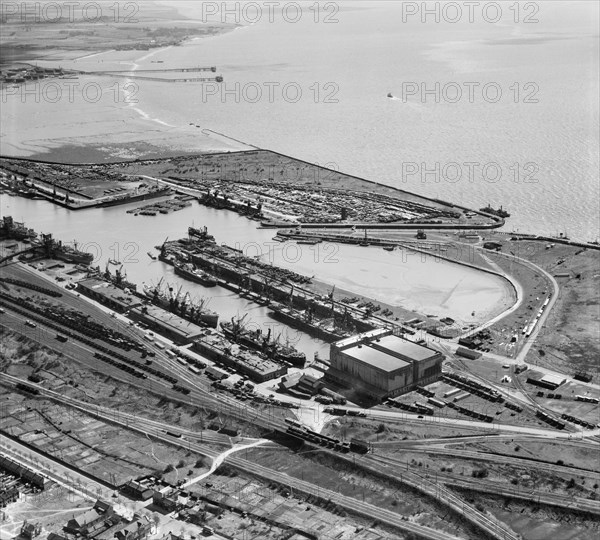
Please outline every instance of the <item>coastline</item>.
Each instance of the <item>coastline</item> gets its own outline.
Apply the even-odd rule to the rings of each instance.
[[[231,134],[240,141],[253,141],[259,146],[302,158],[309,162],[334,163],[343,169],[385,185],[404,187],[410,192],[450,201],[460,201],[474,208],[503,204],[513,213],[503,231],[526,231],[551,237],[561,232],[583,242],[597,240],[593,218],[597,209],[596,191],[589,179],[595,154],[586,153],[591,159],[576,159],[574,169],[568,171],[562,151],[537,140],[528,126],[515,125],[516,132],[532,140],[531,147],[520,148],[504,140],[502,130],[493,130],[475,151],[469,145],[469,131],[459,135],[457,146],[447,144],[443,133],[426,145],[419,125],[410,137],[401,126],[416,119],[405,107],[390,108],[390,101],[378,93],[373,99],[372,86],[382,84],[378,78],[364,89],[359,85],[337,105],[317,107],[327,116],[311,118],[312,103],[291,107],[275,103],[273,109],[259,106],[224,105],[215,97],[213,106],[205,106],[198,95],[199,85],[188,86],[140,83],[139,104],[125,107],[120,103],[70,105],[71,110],[51,115],[52,108],[61,109],[60,104],[36,107],[28,102],[23,106],[16,120],[26,139],[23,143],[2,136],[4,154],[58,161],[104,162],[142,157],[186,155],[201,152],[224,152],[239,149],[237,141],[215,137],[214,133],[193,127],[191,123],[213,127],[219,132]],[[230,88],[236,81],[263,80],[273,68],[282,72],[273,77],[283,83],[290,78],[284,64],[269,64],[239,51],[245,46],[262,45],[264,35],[272,30],[257,28],[251,32],[230,32],[218,39],[203,42],[203,38],[191,37],[184,47],[163,51],[164,56],[174,56],[173,64],[188,65],[188,59],[198,59],[200,63],[215,61],[225,72]],[[407,178],[400,175],[404,161],[430,166],[460,160],[498,161],[504,172],[501,183],[485,183],[480,179],[450,183],[416,174]],[[337,115],[346,123],[348,105],[357,104],[357,97],[374,116],[373,131],[362,133],[360,128],[322,130],[320,124]],[[510,168],[516,163],[524,164],[530,161],[540,165],[540,173],[532,183],[513,181]],[[43,124],[50,124],[56,120],[57,140],[47,140],[47,131],[36,128],[26,133],[29,112],[40,115]],[[577,181],[590,195],[575,208],[571,198],[560,197],[562,187]],[[397,133],[377,121],[382,113],[402,124]],[[491,128],[505,110],[500,105],[486,109]],[[319,77],[336,77],[339,83],[349,84],[342,74],[328,66],[324,75],[320,64]],[[63,131],[63,123],[76,115],[91,118],[86,127],[73,120]],[[134,63],[145,52],[120,51],[124,59]],[[103,58],[120,60],[113,50],[109,55],[85,56],[89,64]],[[310,80],[296,70],[298,81],[308,88]],[[551,79],[552,98],[562,86]],[[271,110],[282,122],[266,122]],[[438,121],[452,121],[454,117],[441,112]],[[549,106],[536,106],[543,115],[552,113]],[[298,138],[288,136],[289,126],[293,126]],[[172,91],[173,101],[160,97]],[[318,132],[316,145],[308,136]],[[295,58],[290,65],[305,66]],[[155,49],[153,58],[159,58],[161,49]],[[180,127],[172,128],[162,125],[161,121]],[[120,106],[122,119],[113,110]]]
[[[3,155],[36,160],[103,163],[117,159],[134,159],[144,157],[169,157],[186,154],[225,152],[251,148],[221,135],[217,137],[194,126],[173,125],[149,113],[141,106],[139,96],[152,84],[167,85],[174,83],[156,83],[136,80],[132,77],[116,78],[87,76],[83,75],[65,84],[60,78],[55,78],[25,83],[16,88],[3,87],[0,140]],[[119,50],[115,49],[88,51],[83,55],[68,58],[68,53],[55,60],[47,60],[43,55],[22,63],[33,63],[42,67],[94,71],[101,63],[103,71],[108,68],[121,69],[125,66],[132,66],[133,71],[139,70],[150,57],[165,55],[173,48],[173,44],[146,50]],[[208,27],[219,35],[233,31],[232,25],[217,25]],[[187,36],[180,45],[202,40],[215,34]],[[177,19],[188,24],[207,24],[186,17],[177,12]],[[99,89],[100,99],[89,98],[87,88]],[[178,22],[169,18],[161,24]]]

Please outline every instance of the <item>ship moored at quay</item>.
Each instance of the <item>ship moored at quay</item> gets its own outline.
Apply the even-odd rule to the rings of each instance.
[[[98,268],[92,268],[84,264],[77,264],[75,260],[70,262],[85,276],[67,284],[66,289],[76,289],[78,293],[123,314],[133,322],[137,320],[143,328],[148,328],[180,345],[191,344],[194,350],[222,365],[232,368],[256,382],[261,382],[280,377],[286,374],[289,367],[304,367],[305,354],[285,345],[279,345],[276,341],[266,340],[265,350],[258,350],[248,338],[245,343],[239,343],[220,332],[210,329],[218,325],[218,314],[203,308],[203,304],[191,299],[189,293],[182,293],[182,286],[176,290],[160,281],[157,286],[143,286],[143,293],[137,292],[137,284],[127,281],[125,273],[119,267],[114,274],[107,269],[103,274]],[[43,245],[36,244],[27,248],[39,254],[38,259],[48,259],[56,255],[56,251],[46,252]],[[13,224],[18,236],[25,230],[28,237],[35,237],[34,232]],[[11,229],[3,228],[3,238],[10,238]],[[46,294],[61,297],[61,294],[44,290]],[[38,318],[40,322],[52,326],[53,322]],[[45,308],[38,313],[41,318],[49,311]],[[91,254],[76,252],[84,256],[91,261]],[[53,314],[50,319],[60,322]],[[55,325],[54,329],[59,333],[60,329]],[[65,329],[65,335],[70,336],[69,332]],[[20,284],[14,280],[10,283]],[[147,350],[142,346],[141,351]]]
[[[190,264],[186,263],[183,264],[175,262],[174,265],[174,273],[190,281],[198,283],[206,287],[213,287],[217,285],[217,280],[206,272],[196,270]]]
[[[355,332],[367,331],[383,325],[383,321],[371,317],[370,311],[339,304],[333,300],[332,295],[322,296],[299,286],[310,285],[310,278],[285,269],[269,265],[253,258],[245,257],[240,251],[225,245],[218,246],[204,231],[200,237],[194,236],[162,244],[160,259],[172,265],[176,268],[190,261],[204,272],[214,277],[219,285],[233,290],[242,296],[248,297],[257,303],[270,306],[269,315],[309,334],[331,342],[348,336]]]
[[[27,246],[0,259],[0,262],[11,259],[19,254],[29,262],[39,258],[47,258],[58,259],[70,263],[88,265],[93,261],[93,254],[81,251],[76,243],[72,246],[63,243],[62,241],[53,239],[52,234],[41,234],[41,239],[33,229],[28,229],[24,223],[15,222],[11,216],[4,216],[0,225],[0,238],[12,239],[20,241]]]
[[[221,334],[207,329],[201,337],[194,342],[192,349],[196,352],[218,364],[232,368],[256,382],[262,382],[278,378],[286,374],[288,370],[287,364],[277,362],[258,352],[249,350],[229,341]]]
[[[156,286],[144,285],[143,290],[144,294],[149,301],[165,310],[175,313],[184,319],[194,323],[216,328],[218,324],[219,314],[206,308],[206,300],[202,299],[193,301],[188,292],[182,292],[182,286],[176,290],[172,287],[164,284],[162,278]]]
[[[285,362],[297,367],[304,367],[306,359],[306,355],[287,344],[284,345],[279,343],[277,338],[274,340],[271,339],[271,328],[264,336],[261,329],[254,331],[248,330],[244,325],[244,321],[248,314],[241,317],[234,318],[230,321],[220,323],[221,329],[224,335],[233,342],[241,344],[255,350],[262,351],[268,357],[280,362]]]

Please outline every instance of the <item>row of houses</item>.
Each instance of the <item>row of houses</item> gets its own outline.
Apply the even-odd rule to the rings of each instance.
[[[47,540],[144,540],[151,534],[152,524],[149,517],[135,513],[132,520],[127,520],[114,512],[113,506],[98,499],[93,508],[69,520],[63,529],[63,534],[55,534]]]
[[[4,471],[15,477],[19,478],[24,482],[29,484],[38,489],[43,490],[47,484],[47,479],[43,476],[5,456],[0,456],[0,470]]]

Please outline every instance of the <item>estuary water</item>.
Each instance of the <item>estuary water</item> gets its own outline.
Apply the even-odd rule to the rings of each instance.
[[[197,40],[143,57],[139,65],[148,68],[153,61],[163,60],[165,66],[215,65],[224,78],[223,85],[140,83],[138,108],[150,117],[177,127],[193,123],[258,146],[278,151],[410,191],[479,208],[489,204],[506,207],[512,215],[506,229],[553,235],[561,233],[584,241],[597,240],[600,214],[598,84],[598,4],[594,2],[536,2],[537,13],[513,12],[505,1],[500,22],[490,23],[476,10],[471,24],[465,12],[458,23],[411,16],[403,23],[402,2],[340,1],[335,15],[323,10],[317,23],[308,3],[302,3],[302,19],[292,24],[276,11],[270,23],[263,5],[262,20],[218,37]],[[189,17],[202,18],[202,2],[168,2]],[[244,25],[252,15],[250,9],[239,21]],[[211,19],[222,20],[220,11]],[[327,13],[334,22],[324,23]],[[233,23],[235,15],[225,18]]]

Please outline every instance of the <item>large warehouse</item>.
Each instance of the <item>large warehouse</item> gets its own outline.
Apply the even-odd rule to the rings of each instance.
[[[131,319],[142,322],[152,329],[179,344],[187,344],[192,342],[203,334],[204,329],[172,313],[166,311],[156,306],[149,304],[132,309],[129,313]]]
[[[437,351],[412,342],[392,334],[391,330],[377,329],[339,341],[331,345],[330,354],[330,368],[325,376],[336,383],[352,388],[378,401],[403,394],[412,390],[418,385],[427,385],[439,379],[444,356]]]

